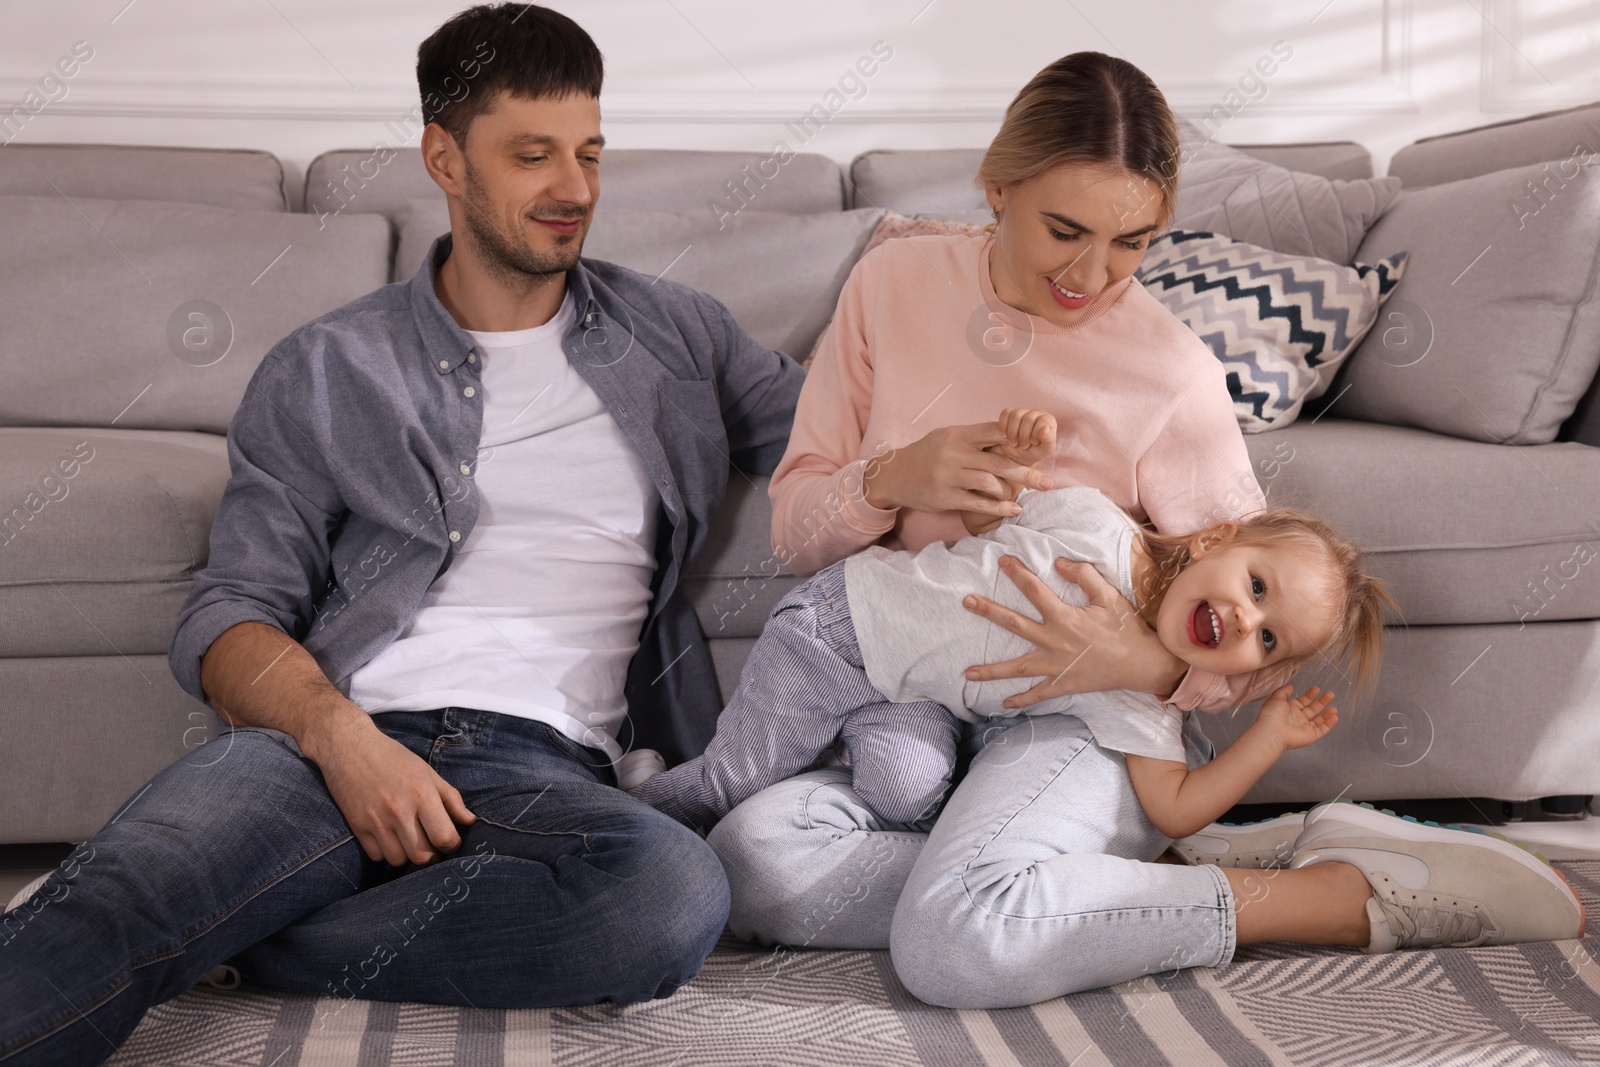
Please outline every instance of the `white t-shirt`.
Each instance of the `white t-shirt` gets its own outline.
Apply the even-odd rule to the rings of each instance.
[[[963,677],[967,666],[1015,658],[1032,649],[1028,641],[962,607],[963,597],[976,592],[1034,619],[1038,612],[999,567],[1001,555],[1015,555],[1069,605],[1084,606],[1089,598],[1055,569],[1054,559],[1065,557],[1089,562],[1130,601],[1135,601],[1130,556],[1136,529],[1133,520],[1095,488],[1069,487],[1045,492],[1028,490],[1017,497],[1023,511],[991,531],[947,545],[937,541],[915,554],[873,546],[845,560],[846,594],[869,681],[891,701],[933,700],[963,719],[1066,713],[1082,718],[1103,748],[1186,763],[1182,734],[1183,713],[1148,694],[1122,690],[1062,696],[1022,709],[1005,709],[1003,700],[1031,688],[1038,680],[1024,677],[972,683]]]
[[[568,363],[561,342],[575,315],[570,291],[559,312],[543,326],[513,332],[470,332],[481,367],[482,429],[474,477],[479,497],[479,519],[448,570],[434,581],[398,639],[352,675],[350,699],[369,712],[465,707],[525,717],[549,723],[577,742],[621,755],[615,737],[626,712],[624,685],[650,602],[659,493],[601,399]]]

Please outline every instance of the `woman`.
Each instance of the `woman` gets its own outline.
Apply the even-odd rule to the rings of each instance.
[[[802,576],[873,543],[914,549],[965,534],[958,512],[1016,513],[1000,482],[1092,486],[1163,533],[1186,532],[1263,506],[1219,364],[1193,333],[1132,279],[1149,239],[1171,217],[1179,149],[1174,121],[1161,92],[1132,64],[1096,53],[1075,53],[1043,69],[1014,100],[978,172],[995,218],[992,235],[894,240],[866,255],[853,271],[800,399],[790,446],[771,483],[777,555]],[[991,720],[969,772],[932,828],[884,823],[852,793],[848,770],[825,768],[774,786],[738,806],[709,836],[730,875],[733,932],[749,939],[815,947],[889,948],[902,981],[925,1001],[957,1007],[1015,1006],[1175,967],[1226,963],[1237,945],[1258,939],[1385,948],[1420,943],[1406,894],[1379,872],[1341,861],[1334,844],[1360,833],[1396,842],[1367,852],[1380,856],[1429,850],[1430,893],[1470,891],[1479,910],[1518,898],[1486,889],[1485,865],[1541,903],[1534,914],[1489,930],[1471,906],[1436,926],[1442,940],[1562,935],[1582,914],[1548,879],[1456,831],[1430,828],[1425,842],[1401,840],[1378,813],[1362,820],[1319,808],[1321,855],[1307,854],[1305,868],[1272,872],[1154,862],[1171,844],[1144,817],[1118,755],[1101,749],[1080,719],[1059,715]],[[1227,707],[1280,684],[1284,668],[1239,683],[1187,672],[1090,566],[1061,563],[1062,573],[1088,591],[1094,607],[1073,614],[1032,574],[1007,570],[1042,613],[1042,625],[973,596],[967,606],[1031,639],[1040,649],[1015,661],[974,667],[969,678],[1040,677],[1016,707],[1062,692],[1123,688],[1152,692],[1186,709]],[[994,417],[1012,404],[1048,409],[1061,425],[1055,458],[1030,469],[985,450],[1003,440]],[[1189,711],[1184,730],[1191,767],[1215,754]],[[1302,827],[1293,819],[1278,822],[1283,856]]]

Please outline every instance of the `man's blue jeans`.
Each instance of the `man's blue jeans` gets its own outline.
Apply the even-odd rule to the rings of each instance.
[[[604,757],[534,720],[451,707],[442,711],[382,713],[374,721],[454,784],[477,817],[455,855],[429,866],[396,868],[366,858],[317,771],[285,734],[261,729],[234,729],[182,758],[140,791],[23,906],[0,922],[0,1060],[7,1064],[99,1064],[128,1036],[149,1007],[186,991],[215,964],[230,959],[251,981],[339,997],[509,1008],[638,1001],[667,995],[696,974],[724,928],[729,901],[726,877],[713,851],[688,829],[616,789]]]

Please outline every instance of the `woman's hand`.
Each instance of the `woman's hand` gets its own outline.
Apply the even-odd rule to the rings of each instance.
[[[1051,479],[1031,467],[984,449],[1010,440],[999,422],[939,428],[869,465],[864,476],[866,503],[881,509],[909,508],[927,512],[966,511],[1001,517],[1020,514],[1020,507],[1012,501],[1005,481],[1036,489],[1050,489]]]
[[[1128,601],[1088,563],[1057,558],[1056,569],[1085,592],[1091,602],[1082,609],[1066,604],[1041,580],[1012,556],[1002,557],[1001,568],[1041,614],[1038,622],[979,595],[969,595],[963,602],[968,609],[1013,632],[1036,646],[1034,650],[1012,660],[970,667],[965,678],[978,681],[1020,677],[1043,679],[1030,689],[1004,701],[1007,708],[1022,708],[1064,694],[1126,689],[1166,697],[1175,689],[1189,666],[1166,649]]]

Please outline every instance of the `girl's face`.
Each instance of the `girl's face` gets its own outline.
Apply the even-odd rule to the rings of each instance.
[[[1157,636],[1170,652],[1194,666],[1218,675],[1241,674],[1285,661],[1310,658],[1333,637],[1337,602],[1335,577],[1325,553],[1300,544],[1272,545],[1225,542],[1207,547],[1198,535],[1191,548],[1195,560],[1174,578],[1158,610],[1156,625]]]
[[[1006,304],[1060,326],[1074,325],[1107,289],[1130,276],[1138,266],[1159,219],[1163,202],[1159,188],[1147,178],[1101,165],[1072,163],[1061,165],[1027,181],[1005,186],[991,186],[986,192],[991,208],[1000,214],[990,253],[990,274],[998,298]]]

